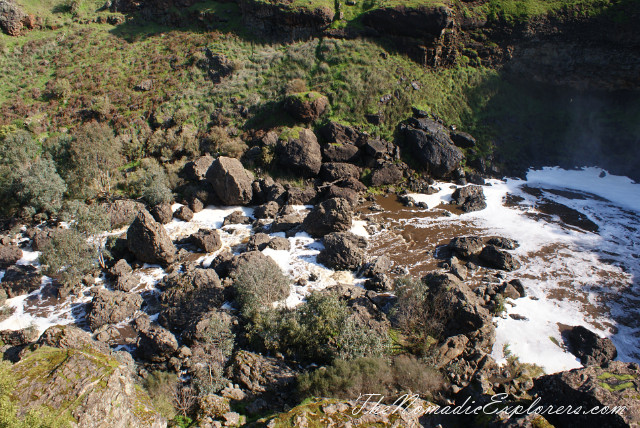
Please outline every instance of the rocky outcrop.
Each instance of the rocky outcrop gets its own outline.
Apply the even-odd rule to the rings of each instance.
[[[374,170],[371,175],[371,186],[377,186],[390,185],[397,184],[402,181],[403,177],[403,172],[402,168],[398,165],[393,163],[387,163],[382,166]]]
[[[617,357],[617,350],[610,338],[602,338],[595,333],[582,326],[576,326],[562,333],[567,343],[569,351],[580,359],[582,364],[586,366],[599,365],[605,365]]]
[[[478,211],[483,209],[487,206],[482,187],[477,185],[471,185],[456,189],[452,195],[453,202],[459,205],[464,212]]]
[[[30,265],[14,265],[7,269],[0,283],[0,289],[3,289],[8,297],[11,298],[30,293],[41,288],[41,276],[35,267]]]
[[[314,133],[308,129],[294,128],[282,134],[276,148],[276,154],[279,165],[289,170],[297,175],[301,175],[305,177],[314,177],[319,173],[322,163],[322,156],[320,146]]]
[[[364,261],[367,244],[366,239],[350,232],[334,232],[324,236],[323,243],[325,248],[321,250],[317,257],[318,262],[323,264],[328,267],[338,270],[354,270],[360,267]]]
[[[583,411],[575,414],[550,414],[545,416],[553,425],[571,428],[579,428],[589,426],[614,427],[632,427],[640,424],[640,403],[637,397],[640,390],[640,370],[638,364],[612,361],[606,368],[595,366],[567,371],[540,377],[534,380],[534,390],[540,398],[540,405],[571,406],[574,410],[578,404],[586,411],[596,407],[600,410],[606,406],[610,409],[625,407],[619,414],[587,414]]]
[[[325,201],[316,206],[307,216],[304,220],[303,225],[304,230],[312,236],[317,237],[321,237],[332,232],[341,232],[348,231],[351,227],[353,215],[352,208],[348,201],[342,198],[333,198]]]
[[[24,28],[24,23],[28,17],[26,13],[21,8],[17,3],[11,0],[0,0],[0,29],[5,33],[11,36],[19,36],[22,32]]]
[[[325,112],[329,104],[328,98],[317,92],[310,92],[298,93],[290,95],[285,99],[284,106],[285,110],[297,121],[305,123],[310,123],[315,121],[321,117]]]
[[[90,308],[87,315],[87,321],[91,330],[94,331],[107,324],[115,324],[123,321],[133,316],[138,309],[140,309],[143,300],[140,295],[118,291],[101,290],[96,292],[90,304]]]
[[[17,363],[10,368],[10,372],[17,380],[12,392],[15,397],[29,397],[14,401],[21,412],[44,405],[51,409],[54,415],[68,419],[76,426],[95,428],[104,426],[117,427],[146,427],[159,428],[166,427],[166,420],[156,411],[148,395],[136,386],[131,368],[108,354],[92,348],[72,348],[60,349],[43,346],[27,354]]]
[[[512,255],[491,245],[488,245],[482,249],[479,256],[480,260],[492,268],[510,271],[516,270],[520,268],[520,262]]]
[[[210,155],[206,155],[196,158],[196,159],[185,164],[183,172],[187,179],[194,181],[205,180],[207,172],[213,163],[215,159]]]
[[[140,261],[149,263],[166,265],[175,261],[176,255],[176,249],[168,234],[162,225],[156,222],[148,212],[145,210],[139,212],[135,219],[127,231],[127,244],[128,248]]]
[[[6,269],[10,266],[14,265],[17,261],[21,259],[23,254],[22,250],[18,247],[13,245],[0,245],[0,269]]]
[[[111,228],[113,229],[130,224],[136,217],[138,213],[145,210],[144,204],[133,200],[125,199],[118,200],[108,203],[103,203],[101,206],[110,218]]]
[[[94,349],[100,352],[106,353],[110,352],[108,346],[93,339],[91,335],[85,331],[73,325],[66,325],[62,326],[53,326],[44,331],[37,341],[37,346],[47,346],[62,349]]]
[[[296,372],[290,369],[282,360],[266,357],[246,351],[238,351],[234,357],[233,362],[233,380],[245,389],[253,393],[262,393],[267,391],[280,390],[289,387],[293,387],[295,383]]]
[[[286,42],[307,39],[314,35],[319,33],[330,25],[334,17],[333,7],[321,7],[313,8],[313,4],[296,3],[290,5],[284,2],[272,3],[256,0],[239,0],[239,5],[243,15],[243,20],[245,27],[262,38]]]
[[[463,237],[457,237],[451,240],[448,246],[452,251],[458,255],[463,258],[469,258],[480,253],[484,245],[484,239],[480,237],[472,236],[465,236]]]
[[[330,122],[319,129],[319,134],[328,145],[345,146],[354,146],[357,152],[357,148],[362,146],[368,141],[368,136],[352,127],[341,124],[337,122]],[[346,162],[351,159],[344,159],[340,160],[336,159],[328,161],[341,162]]]
[[[239,160],[226,157],[220,157],[213,162],[206,175],[206,180],[212,184],[216,194],[225,205],[246,205],[251,202],[253,195],[252,183],[254,178],[252,173],[248,171],[244,168]]]
[[[431,119],[425,118],[418,119],[412,118],[406,124],[402,124],[400,128],[402,134],[406,145],[410,152],[414,155],[417,162],[431,175],[436,178],[440,178],[448,176],[459,167],[464,157],[460,149],[453,144],[448,131],[443,125]]]
[[[173,273],[163,279],[157,286],[164,292],[160,295],[160,301],[162,308],[158,318],[159,324],[166,328],[177,333],[182,331],[192,322],[197,322],[202,315],[213,308],[221,306],[225,299],[224,293],[225,291],[215,270],[211,269],[202,269],[187,265],[184,272]]]
[[[137,350],[139,356],[149,361],[158,363],[166,361],[178,351],[178,342],[175,336],[169,331],[162,327],[151,322],[146,314],[137,318],[134,322],[134,327],[138,333]]]
[[[354,165],[349,163],[333,162],[323,163],[320,173],[321,180],[328,181],[337,181],[342,179],[351,178],[359,179],[361,174],[360,168]]]

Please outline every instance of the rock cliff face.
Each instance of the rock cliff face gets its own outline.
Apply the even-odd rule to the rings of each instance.
[[[133,377],[130,368],[113,357],[104,354],[90,347],[79,349],[60,349],[43,346],[23,357],[11,370],[18,380],[12,394],[23,412],[40,405],[46,405],[61,417],[69,420],[73,426],[90,427],[106,426],[113,427],[166,427],[166,421],[155,411],[147,394],[134,384]],[[26,396],[30,400],[22,400]]]
[[[334,18],[334,11],[326,7],[319,7],[313,10],[302,8],[293,9],[282,4],[272,4],[261,1],[251,0],[239,0],[238,3],[242,12],[244,25],[253,32],[267,39],[288,42],[307,39],[320,33],[330,25]]]

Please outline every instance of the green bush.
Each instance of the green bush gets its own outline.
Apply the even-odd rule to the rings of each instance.
[[[376,331],[359,322],[351,313],[345,302],[340,299],[336,294],[315,292],[308,296],[307,302],[299,306],[295,310],[273,309],[260,311],[248,326],[249,337],[256,347],[273,352],[280,352],[293,358],[328,363],[335,359],[352,359],[362,357],[382,357],[388,353],[390,340],[387,332]]]
[[[393,318],[401,332],[408,337],[409,347],[413,353],[424,355],[431,344],[441,338],[445,326],[451,315],[450,310],[443,301],[443,295],[430,293],[428,285],[420,279],[409,277],[397,279],[395,286],[397,301],[392,311]]]
[[[88,205],[81,201],[75,200],[65,201],[61,215],[62,220],[69,222],[73,222],[72,227],[86,237],[94,235],[110,229],[111,225],[110,218],[106,212],[100,205],[96,204]]]
[[[232,272],[233,285],[238,295],[238,300],[243,315],[248,318],[253,317],[260,309],[277,301],[286,298],[290,292],[290,280],[282,271],[276,262],[272,259],[268,257],[262,257],[255,261],[242,263]]]
[[[376,358],[361,358],[349,361],[337,360],[330,366],[321,368],[312,372],[302,374],[298,378],[298,387],[303,397],[311,396],[350,399],[356,399],[362,394],[382,394],[392,400],[396,396],[409,392],[430,398],[440,392],[445,384],[442,375],[435,369],[411,356],[399,356],[392,361]]]
[[[130,196],[135,197],[142,197],[149,205],[153,206],[162,203],[168,203],[173,200],[173,196],[169,179],[165,170],[158,162],[153,159],[147,158],[142,160],[138,169],[128,177],[127,183]]]
[[[216,394],[230,382],[226,377],[224,370],[233,352],[235,341],[235,335],[232,330],[231,318],[220,313],[217,313],[209,318],[208,323],[202,333],[202,338],[192,348],[194,352],[194,356],[192,360],[196,362],[196,368],[193,379],[194,384],[200,394]]]
[[[83,276],[95,268],[97,261],[97,253],[96,248],[90,245],[84,235],[74,228],[57,230],[47,242],[39,255],[39,259],[44,268],[43,272],[65,284],[79,284]]]
[[[26,207],[34,212],[48,212],[54,214],[62,207],[63,197],[67,187],[64,181],[57,173],[54,162],[49,159],[38,159],[29,166],[17,179],[14,185],[16,200],[24,207]]]
[[[76,132],[73,139],[69,145],[69,157],[71,166],[66,176],[67,183],[73,196],[83,199],[89,199],[101,195],[107,195],[111,193],[113,187],[117,184],[119,173],[117,168],[121,165],[122,161],[120,150],[121,141],[115,138],[112,130],[107,124],[91,122],[81,126]]]

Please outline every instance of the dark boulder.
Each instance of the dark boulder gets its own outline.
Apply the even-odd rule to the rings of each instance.
[[[30,293],[41,288],[41,275],[35,267],[30,265],[15,265],[8,268],[5,272],[5,274],[0,282],[0,289],[3,289],[8,297],[11,298]]]
[[[268,234],[262,233],[256,233],[250,237],[247,246],[247,251],[261,251],[265,249],[271,240],[271,238]]]
[[[225,291],[215,270],[211,269],[203,269],[187,266],[184,272],[173,273],[164,278],[157,286],[164,292],[160,295],[160,301],[162,308],[158,318],[159,324],[168,329],[175,332],[181,332],[191,322],[200,318],[203,314],[212,309],[221,306],[225,300]]]
[[[247,224],[251,224],[251,219],[247,216],[245,216],[243,211],[239,210],[236,210],[224,218],[222,225],[223,227],[228,225]]]
[[[362,146],[368,139],[367,135],[351,127],[335,122],[330,122],[320,128],[319,132],[324,141],[330,145],[343,146],[356,146],[356,152],[358,147]],[[345,160],[335,160],[338,161],[347,161]]]
[[[332,185],[322,191],[320,200],[327,200],[335,198],[339,198],[347,200],[351,206],[351,207],[355,208],[358,202],[360,197],[358,192],[349,188]]]
[[[280,205],[275,201],[271,201],[259,206],[255,208],[254,213],[254,218],[259,219],[274,218],[278,213],[280,209]]]
[[[140,211],[147,211],[143,203],[132,200],[123,199],[121,200],[117,200],[110,203],[103,203],[101,206],[110,218],[111,228],[114,229],[132,223]]]
[[[457,237],[451,240],[448,246],[453,251],[459,256],[463,258],[467,258],[471,257],[480,253],[484,245],[484,239],[480,237],[472,236],[467,236],[463,237]]]
[[[10,266],[14,265],[17,261],[21,259],[23,254],[22,250],[18,247],[13,245],[0,245],[0,269],[6,269]]]
[[[158,363],[167,361],[177,351],[179,347],[177,339],[171,332],[160,326],[151,322],[146,314],[136,318],[133,324],[138,333],[137,348],[137,353],[143,358],[149,361]]]
[[[73,325],[63,325],[50,327],[44,331],[38,340],[36,345],[43,346],[47,346],[62,349],[79,349],[77,350],[95,349],[101,352],[105,353],[109,352],[108,346],[93,339],[91,335],[85,331]]]
[[[31,244],[33,251],[41,251],[50,240],[55,230],[50,228],[46,228],[42,229],[37,229],[34,234],[32,238]]]
[[[455,130],[450,132],[451,139],[456,146],[462,148],[471,148],[476,146],[476,139],[469,134],[464,132]]]
[[[285,110],[297,121],[307,123],[313,122],[323,115],[329,105],[329,101],[327,97],[317,92],[312,91],[310,92],[298,93],[290,95],[285,99],[284,106]]]
[[[439,178],[448,176],[459,167],[464,157],[460,149],[454,145],[446,128],[441,124],[430,119],[410,119],[409,123],[401,126],[401,130],[406,144],[418,163],[422,164],[425,170],[434,177]]]
[[[486,202],[482,187],[477,185],[470,185],[468,186],[462,187],[455,190],[452,196],[453,201],[460,206],[461,209],[465,212],[479,211],[487,207]]]
[[[269,391],[280,391],[284,388],[291,388],[295,387],[296,372],[286,365],[284,361],[241,350],[235,354],[232,366],[233,380],[243,388],[254,393],[263,393]]]
[[[101,290],[96,292],[90,304],[90,308],[87,315],[87,321],[91,330],[94,331],[107,324],[115,324],[123,321],[128,318],[132,317],[141,306],[143,300],[140,295],[118,291]]]
[[[22,9],[19,4],[11,0],[0,0],[0,29],[5,33],[11,36],[19,36],[22,32],[24,28],[24,23],[28,18],[27,14]]]
[[[109,273],[111,277],[116,278],[123,275],[127,275],[132,273],[133,271],[131,267],[128,262],[124,259],[120,259],[110,268]]]
[[[348,162],[352,163],[358,161],[360,157],[360,152],[357,146],[350,144],[342,144],[334,143],[332,144],[327,144],[322,147],[323,160],[330,162]]]
[[[200,229],[195,234],[191,235],[190,240],[195,246],[206,253],[210,253],[216,251],[222,247],[222,241],[218,230]]]
[[[194,212],[187,206],[183,205],[176,210],[173,215],[176,218],[183,221],[188,222],[192,220],[194,215]]]
[[[488,245],[492,245],[498,248],[508,250],[513,250],[519,247],[519,243],[515,240],[507,238],[501,237],[491,237],[487,242]]]
[[[484,247],[480,253],[479,258],[491,268],[509,271],[520,269],[520,262],[512,255],[491,245],[489,245]]]
[[[374,170],[371,175],[371,185],[374,186],[393,185],[398,183],[402,181],[403,177],[403,170],[398,164],[388,163]]]
[[[363,276],[372,278],[378,275],[390,273],[393,264],[392,260],[386,255],[382,255],[371,262],[367,263],[364,268],[362,272]]]
[[[207,172],[213,163],[215,159],[209,155],[205,155],[198,158],[193,161],[189,162],[184,166],[183,171],[187,179],[195,181],[205,180]]]
[[[608,338],[604,338],[600,337],[595,333],[582,326],[576,326],[562,333],[567,343],[569,351],[581,360],[581,363],[586,366],[596,365],[600,366],[605,365],[617,357],[617,350],[612,341]]]
[[[114,290],[128,292],[132,290],[138,286],[139,282],[138,278],[134,275],[130,273],[124,274],[118,276],[115,280],[112,285]]]
[[[168,234],[162,225],[156,222],[150,214],[146,211],[140,211],[135,219],[127,231],[127,245],[129,249],[140,261],[150,263],[157,263],[165,265],[172,263],[176,257],[176,249]]]
[[[332,269],[349,270],[353,270],[357,269],[363,264],[365,256],[365,250],[367,246],[367,242],[365,238],[354,234],[350,232],[336,232],[325,235],[323,239],[324,249],[320,251],[317,257],[318,262]]]
[[[293,231],[299,230],[302,225],[304,220],[304,216],[299,213],[292,213],[290,214],[282,215],[277,217],[271,224],[269,228],[269,232],[273,233],[282,232],[289,233]]]
[[[253,175],[243,167],[240,161],[236,159],[225,157],[220,157],[213,162],[206,175],[206,180],[211,183],[218,198],[226,205],[246,205],[250,203],[253,197]]]
[[[274,250],[283,251],[288,251],[291,249],[291,245],[288,239],[283,237],[273,237],[275,238],[271,239],[267,245],[267,248],[270,248]]]
[[[553,404],[555,410],[561,406],[575,408],[580,405],[583,411],[570,413],[562,412],[553,412],[545,416],[553,426],[572,428],[597,427],[632,427],[640,425],[640,401],[637,397],[640,389],[640,369],[637,363],[629,363],[613,361],[606,367],[591,366],[539,377],[534,380],[534,388],[532,392],[538,395],[541,399],[539,405],[546,407]],[[613,408],[625,410],[617,413],[612,412]],[[592,413],[586,410],[596,409],[600,410]],[[603,412],[604,406],[608,407],[609,411]]]
[[[304,230],[312,236],[317,237],[321,237],[332,232],[340,232],[350,230],[353,216],[352,206],[347,200],[340,198],[333,198],[325,201],[316,206],[307,216],[304,220],[303,225]]]
[[[348,163],[332,162],[322,164],[320,172],[320,178],[325,181],[336,181],[348,178],[352,178],[359,179],[361,172],[360,168],[354,165]]]
[[[317,197],[317,193],[315,189],[311,188],[304,188],[292,187],[287,190],[286,197],[286,201],[287,205],[308,205],[313,204]]]
[[[171,222],[173,217],[173,212],[170,203],[162,203],[157,205],[152,208],[151,213],[153,217],[158,223],[163,224],[167,224]]]
[[[306,177],[313,177],[317,176],[322,165],[322,157],[321,150],[314,133],[308,129],[295,128],[284,133],[281,136],[276,147],[276,154],[279,165],[298,175]]]

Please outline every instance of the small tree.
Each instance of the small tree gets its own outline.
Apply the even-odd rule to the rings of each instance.
[[[277,263],[272,259],[268,257],[259,257],[254,261],[241,263],[232,273],[233,283],[238,295],[238,300],[240,304],[242,312],[245,317],[250,318],[261,308],[287,297],[290,291],[289,284],[290,282],[288,277],[284,275]]]
[[[94,268],[97,263],[97,253],[96,248],[90,245],[87,241],[86,237],[74,228],[57,230],[45,245],[39,257],[40,261],[44,268],[44,273],[59,280],[61,282],[67,284],[78,284],[83,276]]]
[[[41,212],[46,211],[50,213],[55,213],[61,208],[64,194],[67,187],[64,181],[58,174],[52,160],[48,159],[38,159],[19,175],[13,185],[16,198],[21,205],[29,208],[35,212]]]

